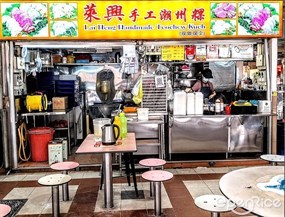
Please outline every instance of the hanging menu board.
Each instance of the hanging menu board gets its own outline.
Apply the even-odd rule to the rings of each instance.
[[[162,61],[176,61],[183,60],[185,59],[184,54],[185,56],[184,50],[185,50],[183,45],[178,45],[180,46],[162,46],[161,51],[161,57]]]
[[[269,2],[267,1],[193,1],[166,0],[148,1],[143,0],[139,1],[124,0],[118,1],[54,1],[46,0],[20,1],[0,1],[1,19],[1,26],[0,39],[4,40],[13,39],[39,39],[64,40],[68,39],[101,40],[117,40],[182,39],[187,39],[191,38],[196,39],[247,38],[262,37],[267,38],[278,37],[282,37],[282,14],[283,2],[274,0]]]

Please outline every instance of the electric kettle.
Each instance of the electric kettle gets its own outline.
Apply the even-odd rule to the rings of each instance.
[[[105,124],[105,125],[101,127],[102,131],[102,144],[105,145],[112,145],[116,144],[117,139],[118,139],[120,134],[120,130],[118,126],[114,124]],[[116,136],[115,133],[115,128],[117,128],[117,132],[118,132]]]

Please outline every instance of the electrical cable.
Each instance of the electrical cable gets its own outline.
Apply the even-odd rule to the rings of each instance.
[[[30,152],[28,157],[26,154],[27,142],[27,129],[26,124],[27,123],[23,122],[19,125],[18,129],[19,143],[18,155],[19,157],[22,161],[28,161],[30,159],[31,155],[31,153]]]

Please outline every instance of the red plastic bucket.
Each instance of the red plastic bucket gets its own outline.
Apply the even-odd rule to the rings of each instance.
[[[54,129],[53,128],[45,127],[38,127],[34,128],[31,128],[28,132],[30,144],[31,151],[31,155],[32,161],[38,162],[47,161],[48,159],[48,145],[49,141],[53,140]]]

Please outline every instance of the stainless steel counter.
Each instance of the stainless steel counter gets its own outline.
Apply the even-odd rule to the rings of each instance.
[[[170,117],[169,123],[170,131],[169,135],[170,141],[169,153],[171,159],[171,154],[176,153],[223,153],[246,152],[263,152],[263,142],[264,127],[267,117],[276,115],[277,114],[261,113],[260,114],[224,115],[202,115],[174,116]]]
[[[185,115],[187,116],[177,115],[176,115],[172,117],[182,118],[189,117],[194,118],[194,117],[198,118],[205,117],[221,118],[228,117],[228,118],[233,117],[241,117],[250,116],[254,117],[256,116],[260,117],[277,116],[277,114],[275,113],[259,113],[255,114],[237,114],[231,115],[233,114],[229,115],[221,114],[205,115]]]

